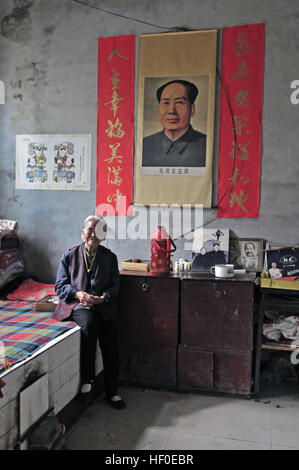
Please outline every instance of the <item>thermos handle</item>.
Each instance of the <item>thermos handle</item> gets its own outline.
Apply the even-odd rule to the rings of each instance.
[[[158,244],[157,240],[155,239],[152,240],[158,249],[163,251],[167,253],[171,253],[175,251],[176,251],[176,246],[171,238],[169,236],[169,238],[171,242],[174,247],[174,249],[166,249],[162,247]]]

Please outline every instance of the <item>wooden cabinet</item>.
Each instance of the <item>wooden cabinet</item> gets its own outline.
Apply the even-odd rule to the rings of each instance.
[[[143,386],[164,387],[170,389],[176,389],[176,377],[178,330],[179,300],[179,278],[174,276],[151,275],[147,273],[139,274],[122,274],[119,301],[119,336],[121,365],[120,370],[120,381]]]
[[[122,272],[121,277],[121,284],[119,300],[119,326],[121,366],[120,371],[120,378],[122,382],[141,386],[160,387],[173,390],[190,391],[200,390],[225,392],[249,395],[251,390],[253,337],[254,275],[239,278],[215,280],[214,276],[191,273],[185,275],[151,275],[147,273],[132,273]]]
[[[253,276],[229,279],[217,279],[195,274],[191,274],[181,280],[181,298],[180,319],[181,331],[180,344],[178,350],[178,390],[197,390],[197,389],[250,395],[251,389],[253,338],[254,324],[253,320],[254,298],[254,280]]]

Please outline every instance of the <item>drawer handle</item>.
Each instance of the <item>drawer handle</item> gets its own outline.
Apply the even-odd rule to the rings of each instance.
[[[142,290],[143,292],[147,292],[149,288],[148,284],[147,283],[143,283],[142,286]]]

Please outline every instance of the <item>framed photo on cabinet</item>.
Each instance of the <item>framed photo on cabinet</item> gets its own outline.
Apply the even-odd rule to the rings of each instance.
[[[235,239],[230,239],[229,246],[229,263],[234,264],[235,269],[246,269],[246,271],[258,272],[263,270],[264,266],[264,252],[265,240],[263,239],[245,238]]]

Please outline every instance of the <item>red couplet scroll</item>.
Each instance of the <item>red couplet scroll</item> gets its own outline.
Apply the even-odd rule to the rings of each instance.
[[[259,214],[261,142],[262,124],[263,86],[264,51],[264,36],[265,28],[264,24],[247,25],[224,28],[222,36],[221,94],[220,111],[219,153],[218,174],[218,217],[239,218],[257,218]]]
[[[97,172],[96,209],[97,215],[130,215],[130,204],[133,200],[134,145],[134,94],[135,72],[135,35],[124,35],[99,39],[98,70],[98,120],[97,153]]]

